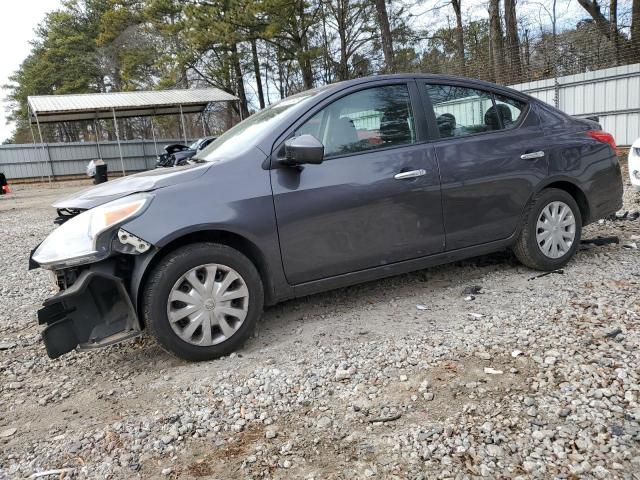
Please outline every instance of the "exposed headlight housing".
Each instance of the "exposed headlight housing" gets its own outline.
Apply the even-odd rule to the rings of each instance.
[[[102,241],[103,233],[142,213],[154,196],[149,193],[138,193],[107,203],[86,211],[68,220],[50,234],[36,250],[32,257],[41,267],[51,269],[64,268],[94,262],[104,259],[111,253],[110,246],[110,238]]]

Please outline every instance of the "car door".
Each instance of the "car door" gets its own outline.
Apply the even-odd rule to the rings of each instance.
[[[545,145],[538,119],[534,111],[527,105],[526,97],[513,98],[502,93],[459,82],[446,83],[418,81],[427,108],[433,134],[436,138],[434,146],[441,177],[442,197],[447,251],[509,238],[515,232],[526,204],[538,184],[548,175],[548,164],[544,151]]]
[[[288,281],[293,285],[441,252],[445,246],[438,169],[432,144],[426,143],[423,110],[415,82],[394,82],[369,84],[340,92],[323,102],[291,128],[274,150],[274,157],[283,156],[283,139],[303,134],[312,134],[325,145],[325,158],[322,164],[273,168],[277,161],[272,159],[271,180],[284,270]]]

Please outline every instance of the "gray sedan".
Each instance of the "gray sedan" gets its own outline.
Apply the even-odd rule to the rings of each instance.
[[[47,351],[52,359],[77,348],[82,350],[108,345],[149,331],[165,349],[187,360],[208,360],[237,350],[253,331],[264,305],[512,247],[520,261],[533,269],[552,270],[566,265],[578,248],[582,227],[618,210],[622,204],[622,181],[613,138],[592,121],[573,118],[527,95],[482,81],[433,75],[394,75],[354,80],[299,93],[260,111],[223,134],[195,156],[191,165],[142,173],[88,189],[55,205],[74,215],[49,235],[33,254],[32,261],[54,273],[61,290],[38,312]]]

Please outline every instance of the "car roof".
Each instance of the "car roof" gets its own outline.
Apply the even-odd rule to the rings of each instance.
[[[535,100],[535,98],[508,87],[487,81],[474,78],[443,74],[421,73],[401,73],[397,74],[386,74],[364,77],[343,81],[317,88],[316,90],[322,90],[335,91],[353,86],[362,85],[375,81],[394,80],[421,80],[434,81],[439,83],[444,82],[450,82],[464,84],[490,90],[503,92],[509,95]]]

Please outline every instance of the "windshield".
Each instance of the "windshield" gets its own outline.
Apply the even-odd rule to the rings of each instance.
[[[189,149],[192,150],[197,150],[198,146],[201,144],[204,139],[198,139],[189,146]]]
[[[305,104],[321,90],[311,90],[284,99],[254,114],[227,131],[200,152],[192,160],[213,161],[238,155],[254,145],[261,137],[278,123],[289,109],[296,106]]]

